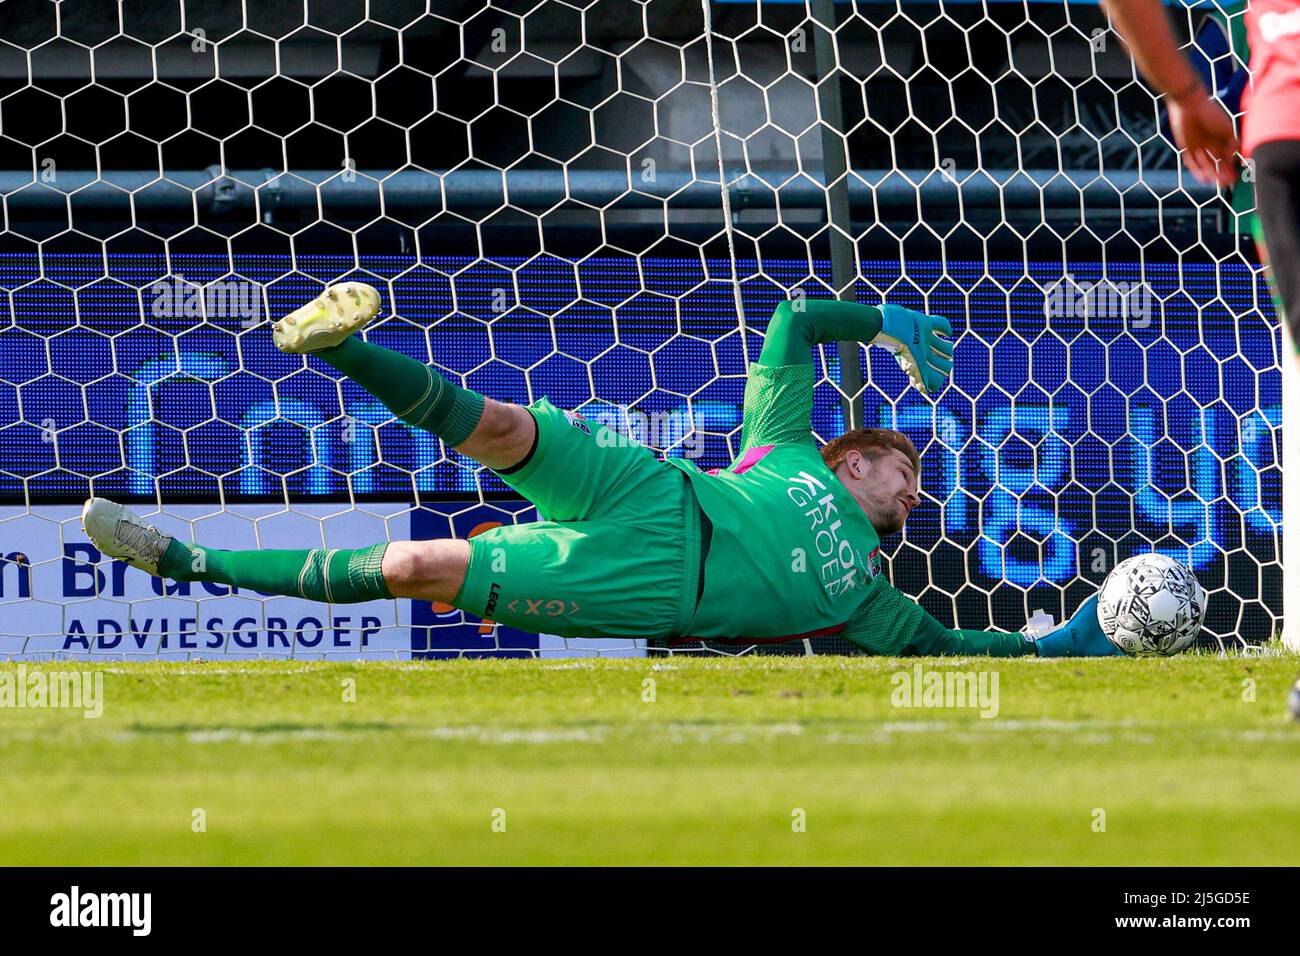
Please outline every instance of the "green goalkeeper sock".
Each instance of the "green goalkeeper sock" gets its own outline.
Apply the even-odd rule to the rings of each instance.
[[[392,597],[381,571],[382,558],[387,546],[387,542],[361,549],[263,550],[230,551],[211,549],[173,539],[159,563],[159,575],[178,581],[203,581],[332,603],[356,603]]]
[[[395,416],[413,426],[436,434],[452,447],[459,446],[470,436],[482,416],[485,401],[482,395],[454,384],[430,367],[407,356],[351,336],[339,345],[313,353],[360,385],[382,402]]]

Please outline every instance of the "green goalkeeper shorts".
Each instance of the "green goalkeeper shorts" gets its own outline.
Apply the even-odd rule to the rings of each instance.
[[[699,593],[700,545],[700,509],[685,473],[624,436],[542,399],[528,407],[537,422],[538,440],[532,455],[520,469],[502,475],[502,480],[536,505],[542,521],[494,528],[470,539],[471,553],[466,579],[453,604],[471,613],[515,628],[570,637],[666,637],[684,633],[694,614]]]

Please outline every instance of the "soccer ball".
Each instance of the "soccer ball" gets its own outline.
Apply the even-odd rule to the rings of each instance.
[[[1198,635],[1203,622],[1206,604],[1205,593],[1192,571],[1168,556],[1158,553],[1145,553],[1122,560],[1104,580],[1098,595],[1097,614],[1101,628],[1108,640],[1127,653],[1138,656],[1177,654],[1189,647]]]

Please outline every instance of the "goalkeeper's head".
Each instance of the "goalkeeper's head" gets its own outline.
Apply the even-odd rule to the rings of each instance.
[[[902,432],[878,428],[862,428],[849,431],[825,445],[821,450],[824,460],[861,506],[879,535],[883,536],[900,531],[911,510],[919,503],[918,487],[920,460],[912,441]]]

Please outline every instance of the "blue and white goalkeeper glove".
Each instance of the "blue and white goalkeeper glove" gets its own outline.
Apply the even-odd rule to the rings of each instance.
[[[939,316],[931,316],[896,305],[885,304],[879,307],[882,317],[881,331],[872,342],[892,351],[914,386],[924,394],[931,394],[942,389],[953,366],[953,344],[950,340],[952,328],[948,320]]]
[[[1039,657],[1087,657],[1126,656],[1122,650],[1107,639],[1101,629],[1096,610],[1097,598],[1096,593],[1080,605],[1073,616],[1064,625],[1037,639],[1034,643]]]

